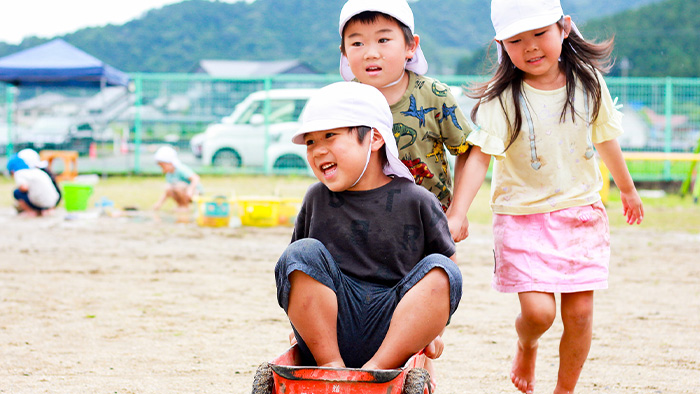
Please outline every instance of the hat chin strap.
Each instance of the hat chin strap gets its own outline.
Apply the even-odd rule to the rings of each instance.
[[[398,79],[393,82],[390,83],[381,87],[381,89],[387,88],[393,86],[397,84],[401,81],[405,74],[405,72],[406,66],[408,62],[407,59],[404,63],[404,66],[402,70],[402,73]]]
[[[369,161],[370,161],[372,144],[372,140],[374,132],[374,128],[371,129],[371,130],[369,147],[365,164],[362,172],[358,178],[348,189],[352,188],[353,187],[361,180],[365,173],[368,166]]]

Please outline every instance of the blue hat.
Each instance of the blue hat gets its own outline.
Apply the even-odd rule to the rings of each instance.
[[[17,156],[17,154],[14,154],[7,163],[7,170],[11,173],[24,169],[29,169],[28,165],[22,159]]]

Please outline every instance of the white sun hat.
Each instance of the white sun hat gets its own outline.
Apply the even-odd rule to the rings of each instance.
[[[175,165],[178,165],[179,163],[177,152],[172,146],[162,146],[155,152],[154,159],[157,163],[167,163]]]
[[[40,159],[40,155],[33,149],[28,148],[21,150],[16,155],[23,160],[27,164],[29,168],[46,168],[48,165],[48,161]]]
[[[556,23],[564,14],[559,0],[492,0],[491,5],[491,19],[496,33],[494,38],[500,41],[530,30],[538,29]]]
[[[375,87],[355,82],[338,82],[322,88],[310,98],[302,114],[302,126],[292,137],[292,142],[296,144],[304,144],[304,134],[317,131],[330,130],[338,128],[361,126],[371,127],[377,130],[384,139],[387,163],[383,170],[385,174],[398,176],[414,181],[412,174],[398,157],[398,150],[393,133],[393,119],[390,108],[384,96]]]
[[[363,12],[369,11],[378,12],[388,15],[396,19],[408,27],[413,34],[415,34],[414,23],[414,17],[411,9],[406,0],[348,0],[343,7],[340,14],[339,25],[339,32],[342,38],[344,28],[347,22],[353,17]],[[407,61],[405,69],[410,70],[420,75],[424,75],[428,69],[428,64],[419,44],[413,56],[413,57]],[[351,70],[347,57],[341,53],[340,68],[341,75],[345,81],[352,81],[355,77]]]

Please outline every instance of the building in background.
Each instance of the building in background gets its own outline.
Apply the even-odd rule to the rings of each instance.
[[[298,60],[266,61],[250,61],[228,60],[201,60],[192,70],[193,73],[203,73],[214,77],[229,78],[245,78],[264,77],[285,74],[318,74],[319,72],[306,63]]]

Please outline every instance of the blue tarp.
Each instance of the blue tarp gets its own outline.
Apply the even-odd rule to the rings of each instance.
[[[94,87],[119,85],[126,86],[130,80],[127,74],[108,65],[94,57],[60,39],[56,39],[44,44],[0,58],[0,80],[18,86],[60,86]]]

